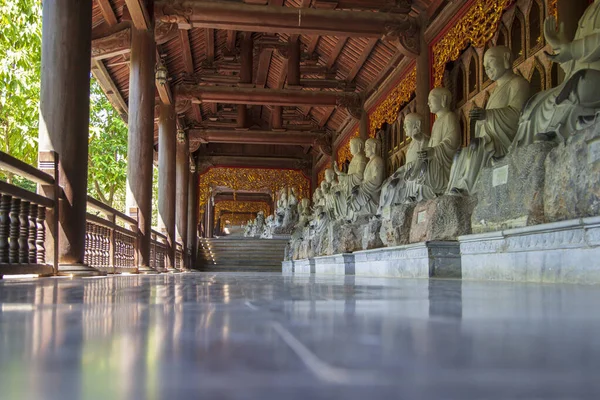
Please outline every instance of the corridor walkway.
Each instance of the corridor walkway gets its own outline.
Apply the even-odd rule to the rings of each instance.
[[[355,399],[600,399],[600,291],[599,287],[335,277],[286,276],[276,273],[208,273],[154,276],[122,276],[82,279],[58,278],[0,282],[0,398],[7,399]]]

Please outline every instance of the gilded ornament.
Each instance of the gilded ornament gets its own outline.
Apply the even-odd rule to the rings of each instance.
[[[459,58],[461,52],[470,44],[476,47],[483,47],[493,36],[496,32],[502,16],[503,12],[513,4],[514,0],[476,0],[464,16],[452,26],[448,32],[433,47],[433,63],[434,87],[441,87],[446,64]]]
[[[284,188],[293,187],[297,189],[297,194],[299,199],[310,196],[310,179],[305,176],[300,170],[280,169],[243,168],[225,167],[215,167],[208,170],[199,177],[199,203],[201,207],[208,201],[212,188],[219,187],[226,187],[236,191],[247,191],[256,192],[265,191],[275,194]]]
[[[247,215],[254,215],[261,211],[262,211],[265,217],[271,214],[271,208],[269,204],[265,202],[251,202],[223,201],[215,203],[214,217],[215,225],[219,218],[226,217],[228,219],[236,214],[243,213]],[[241,222],[245,222],[250,218],[247,218]],[[222,211],[227,214],[222,215]]]

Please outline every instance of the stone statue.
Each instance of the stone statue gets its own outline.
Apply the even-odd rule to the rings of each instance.
[[[353,222],[361,215],[374,215],[378,208],[381,188],[385,175],[385,164],[383,159],[380,154],[381,152],[381,144],[379,140],[370,137],[365,144],[365,154],[369,161],[365,168],[363,178],[359,185],[353,186],[348,202],[348,210],[347,219]]]
[[[451,194],[468,194],[472,192],[480,172],[482,168],[489,166],[492,157],[496,159],[504,157],[512,143],[518,126],[520,112],[529,97],[529,82],[512,71],[511,52],[506,46],[498,46],[488,50],[484,57],[484,66],[486,73],[491,80],[496,81],[496,86],[487,102],[486,109],[476,108],[472,109],[470,113],[471,120],[476,122],[474,126],[474,136],[468,148],[461,151],[454,164],[448,189]]]
[[[295,188],[288,188],[289,193],[288,194],[283,223],[283,227],[293,227],[297,223],[298,217],[298,200],[296,195]]]
[[[258,211],[254,226],[254,230],[255,230],[254,236],[258,236],[262,235],[264,229],[265,223],[264,212],[262,211]]]
[[[555,55],[548,55],[553,62],[559,63],[566,75],[563,83],[555,88],[536,94],[526,105],[519,122],[519,126],[513,147],[531,144],[536,140],[553,140],[560,137],[564,139],[595,121],[595,117],[600,108],[600,97],[597,93],[600,89],[600,0],[595,0],[587,9],[580,21],[573,41],[567,40],[562,23],[558,31],[555,17],[550,17],[545,21],[544,32],[546,40],[553,49]]]
[[[339,218],[336,214],[336,195],[338,183],[336,179],[336,175],[333,169],[329,168],[325,170],[325,180],[321,183],[327,183],[328,189],[326,193],[323,189],[324,201],[324,211],[328,214],[329,218],[333,220]]]
[[[272,239],[273,237],[273,231],[275,223],[275,219],[274,215],[269,215],[265,221],[265,228],[263,232],[260,237],[264,239]]]
[[[275,212],[276,226],[278,227],[282,226],[287,207],[287,188],[282,188],[279,193],[277,203],[277,207]]]
[[[405,154],[405,164],[396,170],[384,183],[382,187],[379,207],[377,211],[377,215],[382,215],[384,209],[393,205],[403,203],[406,198],[406,180],[411,177],[414,166],[418,159],[418,152],[422,150],[426,141],[425,136],[422,131],[423,129],[423,118],[420,114],[412,113],[406,116],[404,120],[404,126],[407,137],[413,138]]]
[[[252,220],[249,220],[247,223],[247,224],[244,231],[244,237],[250,237],[252,233],[253,228],[253,224]]]
[[[362,139],[358,138],[353,138],[350,142],[350,151],[353,156],[348,168],[348,172],[346,173],[340,171],[336,163],[334,163],[334,170],[338,178],[337,188],[335,193],[336,197],[335,202],[335,214],[338,219],[345,218],[348,212],[348,197],[350,196],[352,188],[356,187],[362,182],[364,173],[367,163],[367,158],[364,153],[364,143]]]

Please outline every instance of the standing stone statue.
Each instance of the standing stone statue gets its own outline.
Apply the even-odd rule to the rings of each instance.
[[[283,222],[283,226],[287,228],[291,228],[297,223],[298,219],[298,201],[295,188],[288,188],[289,193],[288,194],[286,207]]]
[[[448,187],[450,194],[470,194],[473,190],[481,169],[489,165],[492,158],[501,158],[506,155],[517,130],[520,113],[529,96],[529,83],[523,78],[517,75],[512,71],[511,52],[506,46],[498,46],[488,50],[484,57],[484,66],[486,73],[491,80],[496,81],[496,86],[487,103],[486,109],[474,108],[470,113],[471,120],[476,121],[474,136],[468,148],[461,151],[452,167],[450,182]]]
[[[422,131],[424,119],[420,114],[412,113],[406,116],[404,120],[404,126],[407,137],[413,138],[406,152],[405,159],[405,164],[396,170],[384,183],[382,187],[379,207],[377,211],[377,215],[382,215],[385,209],[396,204],[400,204],[406,200],[406,184],[407,180],[412,174],[412,172],[418,159],[418,152],[422,150],[426,142],[426,138]]]
[[[381,152],[381,144],[379,140],[370,137],[365,144],[365,153],[369,160],[364,171],[363,178],[359,185],[354,186],[348,201],[348,210],[347,219],[353,222],[361,215],[374,215],[378,208],[381,188],[385,176],[385,164],[383,159],[380,154]]]
[[[255,223],[255,232],[254,236],[258,236],[262,235],[265,225],[264,211],[259,211],[256,218]]]
[[[334,162],[334,170],[338,177],[338,182],[336,194],[335,207],[336,205],[335,213],[338,219],[344,219],[348,212],[348,197],[350,196],[352,188],[359,185],[363,181],[363,176],[367,163],[367,158],[364,153],[364,143],[362,139],[358,138],[353,138],[350,142],[350,151],[353,156],[348,168],[348,172],[344,173],[339,170],[337,164]]]
[[[287,198],[287,188],[282,188],[279,193],[279,196],[277,202],[277,207],[275,212],[276,226],[278,227],[282,226],[288,203]]]
[[[544,26],[544,32],[546,40],[553,49],[555,55],[548,55],[553,62],[559,63],[566,75],[563,83],[555,88],[536,94],[527,104],[520,119],[518,132],[513,147],[531,144],[536,140],[552,140],[561,136],[565,141],[568,136],[592,123],[600,107],[600,0],[595,0],[588,8],[581,18],[573,41],[567,40],[562,23],[557,31],[556,19],[552,16],[546,20]]]

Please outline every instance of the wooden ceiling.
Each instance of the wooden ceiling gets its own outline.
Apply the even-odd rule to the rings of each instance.
[[[156,25],[157,50],[168,70],[171,88],[174,92],[185,83],[207,87],[252,87],[273,90],[289,89],[311,92],[359,93],[361,99],[368,99],[407,54],[397,45],[372,35],[324,36],[307,34],[255,32],[247,33],[237,30],[193,26],[189,29],[179,29],[182,25],[163,23],[159,20]],[[199,134],[190,135],[191,147],[197,148],[199,143],[220,142],[219,149],[226,143],[235,142],[235,129],[240,127],[240,108],[246,107],[247,111],[244,127],[256,132],[291,131],[295,139],[290,143],[279,143],[279,139],[270,141],[269,147],[286,146],[301,147],[308,159],[318,152],[312,142],[300,138],[302,132],[312,132],[333,138],[354,121],[347,108],[339,104],[329,105],[301,105],[287,104],[281,107],[267,104],[241,105],[226,100],[197,104],[178,100],[177,107],[181,124]],[[93,51],[92,70],[115,107],[125,114],[129,91],[129,56],[127,38],[115,39],[115,33],[128,28],[136,17],[136,10],[130,11],[128,7],[141,0],[94,0],[93,13]],[[226,6],[236,3],[257,7],[278,7],[332,10],[358,10],[362,12],[387,12],[391,9],[402,10],[412,18],[422,13],[432,16],[446,1],[434,0],[206,0],[206,3],[220,3]],[[288,68],[291,45],[298,36],[300,46],[300,86],[289,86]],[[251,35],[253,60],[252,85],[240,85],[244,40],[250,40]],[[230,132],[229,137],[218,141],[219,130]],[[261,141],[257,133],[253,143]],[[156,1],[162,5],[170,1]]]

